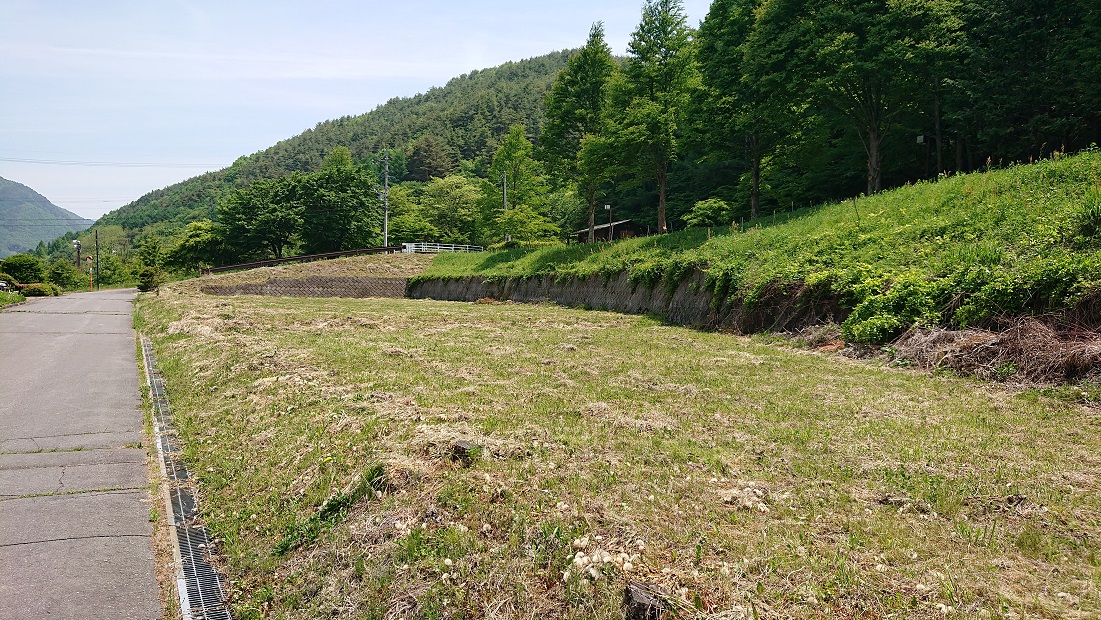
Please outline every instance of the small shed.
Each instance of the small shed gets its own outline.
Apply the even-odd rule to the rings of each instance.
[[[605,241],[645,236],[650,234],[649,226],[638,224],[633,220],[628,219],[597,225],[594,229],[594,241]],[[578,243],[586,243],[588,239],[588,228],[584,228],[573,233],[576,237]]]

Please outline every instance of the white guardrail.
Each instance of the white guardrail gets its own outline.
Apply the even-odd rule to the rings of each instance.
[[[453,252],[480,252],[485,250],[482,246],[430,243],[429,243],[402,243],[402,253],[430,253]]]

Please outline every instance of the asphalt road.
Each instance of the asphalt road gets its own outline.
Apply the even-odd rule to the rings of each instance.
[[[140,389],[131,316],[133,290],[77,294],[38,299],[0,313],[0,620],[89,618],[140,620],[161,618],[151,543],[150,501],[140,406]]]

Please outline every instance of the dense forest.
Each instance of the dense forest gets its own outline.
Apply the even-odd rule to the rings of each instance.
[[[416,97],[395,99],[365,115],[329,121],[221,170],[154,192],[104,217],[98,224],[119,245],[154,245],[165,265],[177,268],[310,251],[334,250],[382,243],[382,169],[389,167],[389,242],[420,240],[491,245],[507,241],[563,241],[574,230],[596,225],[609,204],[617,219],[632,218],[659,231],[730,223],[945,175],[1039,159],[1088,148],[1101,139],[1101,12],[1088,0],[715,0],[699,28],[690,27],[679,0],[647,0],[626,52],[618,56],[604,41],[602,24],[594,24],[585,47],[473,72]]]

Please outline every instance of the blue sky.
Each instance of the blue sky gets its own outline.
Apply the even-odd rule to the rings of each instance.
[[[244,2],[195,0],[87,1],[0,0],[0,176],[30,186],[60,206],[92,219],[150,191],[229,164],[237,157],[256,152],[328,119],[365,113],[391,98],[415,95],[465,72],[582,45],[593,22],[603,20],[611,49],[621,55],[641,15],[642,0],[593,2],[577,0],[531,3],[478,0],[463,2],[361,2],[338,0]],[[706,15],[710,0],[685,0],[684,6],[693,27]]]

